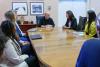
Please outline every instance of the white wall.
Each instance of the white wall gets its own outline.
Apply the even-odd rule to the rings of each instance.
[[[86,8],[87,9],[86,5],[87,7],[87,3],[83,1],[60,1],[59,4],[59,8],[58,12],[59,10],[58,15],[58,25],[59,27],[63,26],[66,22],[66,12],[67,10],[71,10],[74,14],[77,19],[78,22],[79,20],[79,16],[86,16],[86,10],[87,12]]]
[[[89,8],[92,9],[94,9],[96,13],[96,14],[100,13],[100,0],[91,0],[89,1],[90,3]]]
[[[11,8],[11,5],[9,0],[0,0],[0,25],[1,23],[4,19],[4,13],[7,11]]]

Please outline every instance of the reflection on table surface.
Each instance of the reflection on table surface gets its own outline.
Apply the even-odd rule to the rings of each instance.
[[[76,32],[72,30],[65,29],[65,30],[61,28],[48,29],[42,28],[38,28],[37,31],[33,32],[32,31],[28,32],[29,35],[38,34],[40,34],[42,37],[42,39],[35,40],[31,40],[32,43],[39,57],[45,62],[53,67],[75,67],[75,65],[80,49],[84,41],[87,39],[86,36],[78,34],[80,32]]]

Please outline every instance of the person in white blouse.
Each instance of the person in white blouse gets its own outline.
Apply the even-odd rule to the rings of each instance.
[[[15,28],[13,24],[12,25],[11,21],[5,20],[7,21],[3,21],[1,24],[1,29],[3,33],[4,33],[8,40],[5,42],[5,47],[3,51],[3,56],[1,58],[0,64],[5,64],[9,67],[40,67],[34,56],[29,57],[27,54],[22,54],[21,47],[20,49],[20,44],[15,40],[17,39],[13,39],[13,37],[15,33]]]
[[[28,67],[27,63],[23,60],[29,56],[25,55],[18,56],[16,52],[14,46],[13,48],[14,43],[7,37],[2,33],[1,28],[0,29],[0,67]],[[12,46],[12,44],[13,44],[13,45]],[[23,56],[23,57],[22,58],[22,56]],[[11,62],[10,63],[10,61],[11,61]]]

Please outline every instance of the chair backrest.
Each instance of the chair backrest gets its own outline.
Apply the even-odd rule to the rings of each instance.
[[[86,21],[87,21],[87,17],[82,17],[80,16],[78,25],[77,30],[79,31],[83,31],[84,30]]]
[[[40,21],[43,17],[44,16],[38,15],[36,17],[36,22],[38,26],[40,22]]]

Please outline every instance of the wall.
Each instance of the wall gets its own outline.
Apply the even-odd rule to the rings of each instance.
[[[11,7],[10,8],[11,3],[10,5],[11,1],[7,0],[0,0],[0,24],[3,19],[4,21],[4,13],[10,9]]]
[[[100,13],[100,0],[91,0],[90,3],[89,7],[90,5],[90,7],[88,8],[93,9],[96,11],[96,14]]]
[[[44,12],[48,10],[48,7],[51,7],[50,13],[52,18],[53,18],[56,25],[57,25],[58,19],[58,0],[7,0],[9,1],[5,0],[0,0],[0,23],[3,19],[4,21],[4,13],[12,8],[12,2],[27,2],[28,4],[28,16],[25,16],[25,20],[32,21],[36,22],[35,21],[35,16],[31,15],[33,16],[30,16],[30,8],[29,5],[30,7],[30,2],[44,2]],[[56,3],[56,4],[55,5],[55,3]]]
[[[86,16],[86,8],[87,10],[86,6],[87,8],[86,3],[88,2],[84,1],[71,1],[67,0],[69,1],[65,0],[63,1],[59,1],[59,5],[58,16],[59,14],[58,19],[58,26],[61,27],[64,25],[65,25],[66,21],[66,12],[67,10],[71,10],[74,14],[77,20],[77,24],[79,21],[79,16],[84,16],[82,17]],[[65,8],[65,6],[66,6],[66,7]],[[62,9],[62,7],[63,7],[63,8]]]

